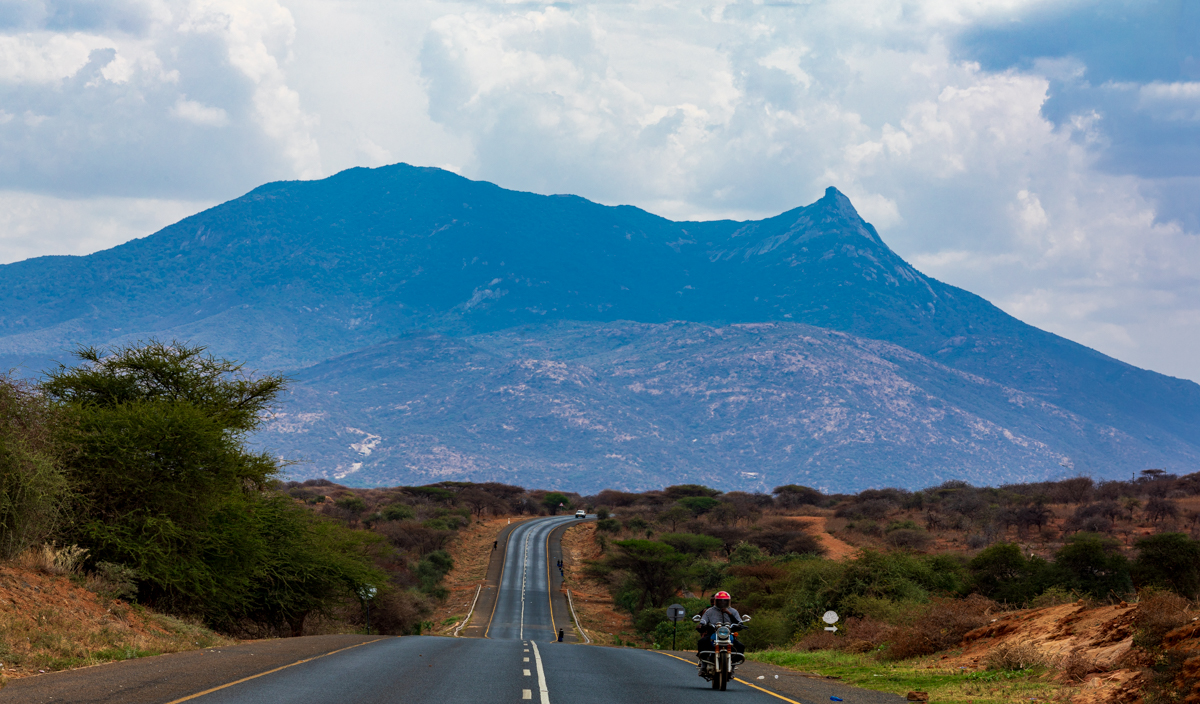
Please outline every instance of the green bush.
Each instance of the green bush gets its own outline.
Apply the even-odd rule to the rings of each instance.
[[[1200,597],[1200,541],[1194,540],[1182,533],[1163,533],[1139,539],[1135,544],[1140,552],[1132,567],[1132,575],[1139,587],[1157,587],[1170,590],[1191,600]]]
[[[385,508],[381,513],[384,520],[393,521],[398,521],[411,520],[415,518],[415,512],[410,506],[403,504],[394,504]]]
[[[357,496],[351,495],[336,500],[335,505],[340,508],[355,514],[362,514],[366,509],[366,504],[363,499]]]
[[[62,462],[62,450],[55,440],[60,414],[43,398],[24,385],[0,375],[0,558],[10,559],[30,548],[48,541],[66,517],[65,510],[70,500],[70,487]]]
[[[781,611],[761,610],[749,614],[752,618],[747,627],[738,633],[738,637],[745,646],[748,651],[757,650],[763,650],[787,645],[790,640],[795,627]]]
[[[969,562],[972,586],[983,595],[1000,602],[1016,605],[1028,604],[1049,586],[1053,578],[1050,563],[1036,556],[1025,557],[1018,545],[1010,543],[998,543],[983,550]]]
[[[711,536],[688,533],[670,533],[659,536],[659,540],[669,545],[679,552],[695,556],[704,556],[720,550],[724,543],[719,539]]]
[[[421,592],[440,599],[444,599],[448,592],[441,584],[442,579],[453,569],[453,557],[444,550],[437,550],[428,554],[417,563],[416,575],[420,584]]]
[[[621,526],[618,520],[614,518],[606,518],[597,521],[596,529],[601,532],[616,533],[621,530]]]
[[[1120,551],[1120,544],[1114,539],[1090,533],[1078,533],[1068,539],[1067,543],[1056,553],[1054,563],[1057,584],[1100,599],[1119,598],[1130,593],[1132,589],[1129,563]]]

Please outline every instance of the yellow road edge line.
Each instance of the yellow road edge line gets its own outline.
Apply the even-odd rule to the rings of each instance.
[[[295,662],[215,687],[181,698],[170,701],[165,704],[178,704],[189,701],[226,688],[298,665],[364,645],[384,640],[382,637],[374,640],[356,644],[351,646],[312,657]]]
[[[800,703],[776,693],[743,680],[735,677],[734,680],[787,702],[791,704],[800,704]],[[671,654],[658,651],[654,651],[666,656],[688,663],[695,666],[695,662]]]
[[[800,703],[759,686],[735,677],[734,680],[775,697],[791,704],[800,704]]]

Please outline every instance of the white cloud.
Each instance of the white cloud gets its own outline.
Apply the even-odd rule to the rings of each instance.
[[[573,192],[605,203],[632,203],[673,218],[760,217],[813,201],[830,184],[846,192],[892,246],[930,274],[979,293],[1020,317],[1139,364],[1200,379],[1200,366],[1186,346],[1200,340],[1200,276],[1189,270],[1198,257],[1196,233],[1162,215],[1146,180],[1101,167],[1123,124],[1102,104],[1048,119],[1046,107],[1057,82],[1087,80],[1090,66],[1074,56],[1035,57],[1020,68],[987,71],[953,40],[977,28],[1012,23],[1047,4],[1022,0],[862,0],[781,4],[731,2],[702,6],[652,1],[574,3],[317,0],[192,0],[112,3],[109,18],[55,32],[33,19],[0,37],[0,188],[47,193],[8,214],[9,235],[6,252],[81,251],[134,233],[184,202],[228,198],[269,179],[323,176],[346,167],[399,160],[441,166],[508,187],[550,193]],[[1200,122],[1200,83],[1171,79],[1097,87],[1108,99],[1171,129]],[[121,226],[119,203],[140,203]]]
[[[180,96],[170,112],[177,117],[199,125],[215,127],[221,127],[227,125],[229,121],[228,114],[221,108],[208,106],[196,101],[187,100],[184,96]]]
[[[181,219],[216,204],[204,201],[106,197],[74,199],[18,192],[0,191],[0,265],[46,254],[67,255],[81,255],[112,247],[138,237],[143,237]],[[47,251],[46,242],[56,243],[52,251]]]

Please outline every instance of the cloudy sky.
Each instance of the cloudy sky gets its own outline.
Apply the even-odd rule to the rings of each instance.
[[[895,250],[932,276],[979,293],[1023,320],[1163,373],[1200,380],[1200,2],[1167,1],[879,0],[720,2],[495,2],[283,0],[0,0],[0,263],[49,254],[85,254],[137,237],[270,180],[325,177],[347,167],[398,162],[438,166],[514,189],[577,194],[608,204],[631,203],[675,219],[762,217],[814,201],[829,184],[845,191]]]

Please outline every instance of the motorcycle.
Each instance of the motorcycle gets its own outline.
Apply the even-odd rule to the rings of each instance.
[[[713,650],[699,652],[699,676],[711,682],[712,689],[724,691],[736,668],[746,659],[734,649],[734,634],[744,626],[732,625],[718,625],[711,639]],[[744,623],[748,623],[751,619],[749,615],[741,617]],[[698,623],[702,617],[695,615],[692,620]]]

